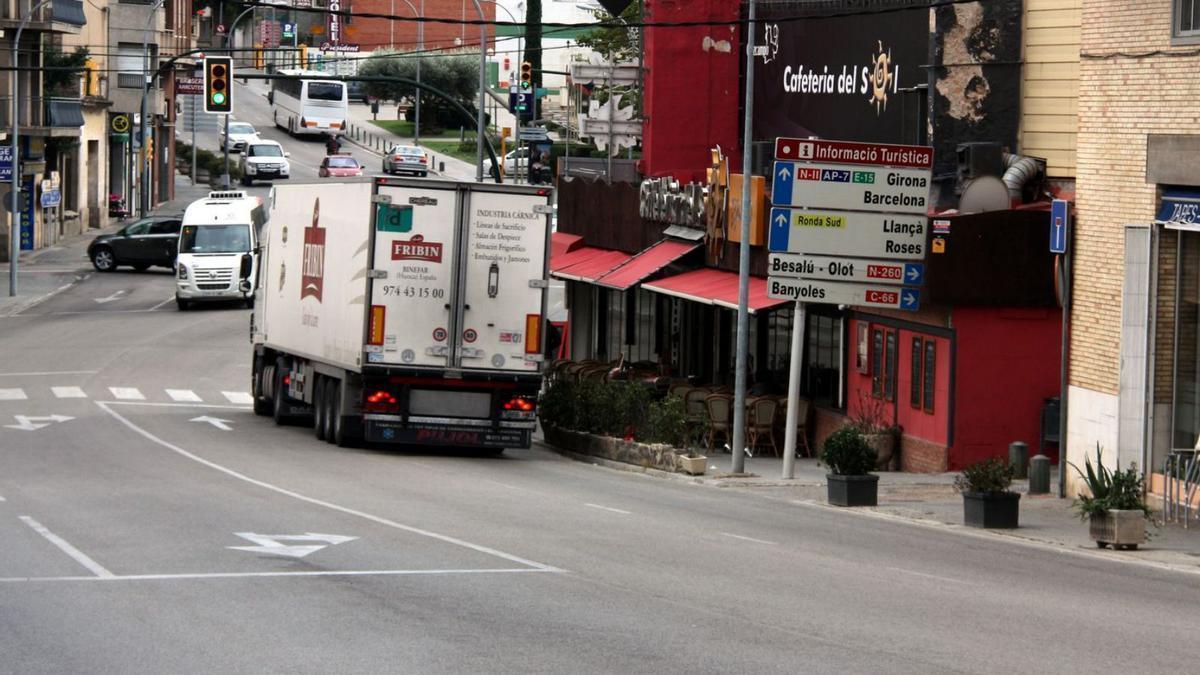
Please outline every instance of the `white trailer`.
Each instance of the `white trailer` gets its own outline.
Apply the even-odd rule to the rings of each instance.
[[[542,375],[549,235],[552,191],[543,187],[377,177],[373,182],[298,184],[274,187],[251,331],[254,354],[252,381],[256,413],[273,415],[278,423],[312,419],[317,437],[344,446],[358,441],[488,448],[529,447]]]

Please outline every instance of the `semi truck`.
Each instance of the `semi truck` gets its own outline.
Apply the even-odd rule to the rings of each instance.
[[[252,387],[255,413],[273,416],[277,424],[312,423],[316,437],[341,446],[369,443],[476,448],[494,452],[530,446],[542,377],[552,191],[545,187],[382,177],[370,181],[277,186],[271,191],[250,333],[253,346]]]

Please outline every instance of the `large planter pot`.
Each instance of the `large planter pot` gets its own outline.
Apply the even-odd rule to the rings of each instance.
[[[875,475],[841,475],[827,474],[827,495],[829,504],[839,506],[877,506],[878,483],[879,477]]]
[[[1089,517],[1090,538],[1101,548],[1111,545],[1115,549],[1136,550],[1138,546],[1145,542],[1145,514],[1139,510],[1110,510],[1102,514],[1094,514]]]
[[[896,470],[899,464],[896,450],[897,438],[895,434],[889,433],[876,433],[874,434],[863,434],[863,439],[875,450],[877,457],[875,470]]]
[[[963,496],[964,510],[964,521],[967,526],[994,529],[1010,529],[1018,527],[1020,494],[1012,492],[989,493],[979,492],[964,492]]]
[[[677,459],[680,470],[691,475],[701,475],[706,472],[707,464],[707,456],[695,456],[677,455]]]

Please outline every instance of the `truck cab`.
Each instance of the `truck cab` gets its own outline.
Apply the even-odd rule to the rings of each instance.
[[[258,272],[259,238],[268,214],[260,198],[248,196],[244,191],[211,191],[208,196],[192,203],[185,212],[180,231],[175,264],[176,280],[176,301],[180,310],[186,310],[195,302],[242,300],[248,308],[253,305],[255,282]]]

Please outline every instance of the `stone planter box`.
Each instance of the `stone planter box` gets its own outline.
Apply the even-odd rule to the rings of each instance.
[[[707,466],[707,456],[690,457],[683,455],[678,455],[677,460],[682,471],[691,475],[702,475],[706,472]]]
[[[1091,539],[1101,548],[1111,545],[1115,549],[1136,550],[1139,545],[1145,542],[1145,514],[1139,510],[1110,510],[1101,515],[1093,515],[1089,517],[1089,531]]]
[[[877,506],[877,500],[879,476],[871,474],[863,475],[843,475],[827,474],[827,498],[829,504],[839,506]]]
[[[647,444],[610,437],[563,429],[543,424],[544,437],[550,445],[579,454],[589,455],[642,467],[671,472],[685,471],[683,463],[684,457],[678,454],[678,449],[666,444]]]
[[[967,526],[992,529],[1012,529],[1018,527],[1020,494],[1012,492],[991,493],[975,492],[964,492],[963,496],[964,510],[964,521]]]

